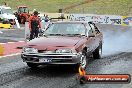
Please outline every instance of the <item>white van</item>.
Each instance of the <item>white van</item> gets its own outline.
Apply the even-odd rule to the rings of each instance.
[[[15,20],[17,19],[13,13],[10,7],[2,6],[0,6],[0,18],[9,23],[13,25],[14,23],[15,25]]]

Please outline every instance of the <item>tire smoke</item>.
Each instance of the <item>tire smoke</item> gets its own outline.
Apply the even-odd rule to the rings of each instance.
[[[103,52],[103,56],[106,56],[120,53],[125,52],[132,52],[132,27],[128,26],[130,27],[126,26],[128,27],[124,26],[120,26],[108,25],[100,25],[100,27],[99,27],[103,33],[104,37]]]

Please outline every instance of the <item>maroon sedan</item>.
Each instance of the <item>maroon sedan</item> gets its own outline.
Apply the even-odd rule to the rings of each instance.
[[[102,43],[103,35],[95,25],[94,23],[90,22],[54,22],[50,24],[44,32],[44,33],[42,37],[36,38],[27,43],[27,44],[23,49],[21,56],[24,62],[26,62],[29,67],[33,68],[38,66],[39,65],[48,65],[55,64],[53,65],[60,64],[65,64],[77,66],[81,66],[84,68],[86,67],[88,59],[88,57],[92,55],[94,59],[98,59],[101,58],[102,50]]]

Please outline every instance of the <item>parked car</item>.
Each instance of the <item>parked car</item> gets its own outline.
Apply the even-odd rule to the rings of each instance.
[[[11,7],[4,6],[0,6],[0,18],[2,19],[2,23],[7,24],[5,23],[10,23],[11,25],[15,25],[16,24],[15,20],[17,20],[17,19],[13,13]]]
[[[101,57],[102,51],[102,47],[103,35],[93,22],[79,22],[73,21],[75,22],[68,21],[70,22],[54,22],[50,24],[44,32],[43,37],[36,38],[28,42],[26,46],[24,46],[22,51],[21,56],[24,62],[26,62],[28,66],[32,68],[36,67],[40,65],[48,65],[55,64],[53,65],[60,64],[64,64],[73,65],[76,67],[80,66],[84,69],[87,65],[88,57],[92,55],[94,59],[100,59]]]

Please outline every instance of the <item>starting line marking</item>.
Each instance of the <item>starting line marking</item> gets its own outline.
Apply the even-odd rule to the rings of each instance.
[[[19,41],[17,42],[10,42],[4,43],[0,43],[1,45],[11,43],[9,44],[13,43],[24,42],[26,41]]]
[[[2,45],[7,43],[0,43]]]
[[[17,41],[20,42],[26,42],[24,41]]]
[[[16,43],[14,42],[6,42],[9,43]]]
[[[20,55],[22,53],[16,53],[14,54],[7,55],[3,56],[0,56],[0,58],[10,57],[13,56]]]

